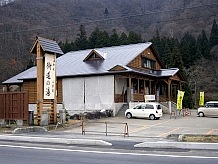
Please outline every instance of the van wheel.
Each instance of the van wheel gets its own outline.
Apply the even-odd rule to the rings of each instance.
[[[204,113],[202,112],[200,112],[198,113],[199,117],[204,117]]]
[[[155,120],[155,115],[151,114],[149,117],[150,120]]]
[[[127,113],[126,116],[128,119],[132,118],[132,114],[131,113]]]

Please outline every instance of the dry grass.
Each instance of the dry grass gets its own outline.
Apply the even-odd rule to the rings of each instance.
[[[218,135],[184,135],[182,139],[183,142],[198,142],[213,143],[218,143]]]

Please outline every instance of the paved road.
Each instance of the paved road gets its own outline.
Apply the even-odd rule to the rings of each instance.
[[[218,162],[218,157],[204,156],[179,155],[173,155],[169,153],[167,154],[160,154],[154,151],[146,152],[129,152],[121,151],[115,150],[117,151],[105,150],[90,150],[85,148],[81,149],[67,148],[42,147],[38,146],[27,146],[5,145],[0,145],[0,155],[1,163],[14,163],[18,164],[29,163],[33,164],[46,163],[48,164],[53,163],[57,164],[68,163],[78,163],[83,164],[88,163],[103,164],[109,164],[114,163],[119,164],[123,163],[128,164],[136,163],[140,164],[149,163],[153,163],[155,164],[162,163],[175,164],[173,163],[181,164],[185,163],[210,164],[214,164]]]
[[[176,134],[211,134],[218,135],[218,123],[217,118],[197,117],[195,113],[191,113],[193,115],[184,117],[172,118],[170,119],[169,115],[165,115],[159,120],[135,119],[137,118],[129,119],[122,117],[112,117],[86,121],[86,122],[83,128],[83,135],[82,132],[82,128],[81,123],[74,125],[68,127],[63,129],[61,128],[45,133],[26,133],[15,135],[16,134],[6,135],[0,135],[0,140],[5,141],[15,141],[37,143],[53,143],[57,144],[80,145],[99,145],[121,147],[125,147],[129,149],[135,147],[142,147],[146,148],[150,147],[155,148],[171,148],[194,149],[209,149],[217,151],[218,147],[218,143],[188,143],[176,142],[175,138],[168,138],[167,135],[175,136],[179,136]]]

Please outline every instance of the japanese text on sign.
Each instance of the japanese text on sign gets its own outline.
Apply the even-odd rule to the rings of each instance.
[[[47,54],[45,54],[45,59],[44,76],[44,99],[54,99],[55,94],[55,90],[56,74],[56,59],[55,55]]]

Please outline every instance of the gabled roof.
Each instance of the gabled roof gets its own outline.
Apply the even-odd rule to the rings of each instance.
[[[179,70],[175,70],[167,69],[154,72],[144,71],[138,69],[127,67],[128,64],[141,53],[152,45],[152,43],[148,42],[147,43],[143,43],[127,45],[108,47],[92,49],[77,51],[69,52],[62,56],[57,58],[56,71],[57,77],[88,76],[92,75],[107,74],[118,72],[134,72],[156,77],[161,76],[171,76]],[[36,78],[37,68],[33,67],[23,72],[2,83],[4,84],[20,82],[25,79],[32,79]],[[84,60],[93,52],[97,53],[106,59],[104,60]],[[107,54],[106,56],[103,54]],[[120,70],[118,68],[119,66]]]
[[[109,72],[109,70],[117,65],[123,65],[125,66],[142,52],[150,46],[152,44],[149,42],[147,43],[143,43],[127,45],[108,47],[100,48],[96,48],[95,51],[104,53],[108,54],[105,60],[83,61],[92,50],[93,49],[77,51],[67,53],[57,59],[57,76],[74,76],[85,75],[100,74],[104,74]]]
[[[95,54],[98,58],[99,59],[100,59],[104,60],[106,57],[106,53],[103,53],[95,49],[94,49],[90,51],[88,55],[87,55],[83,61],[88,61],[92,56],[93,55]]]
[[[59,46],[55,41],[47,39],[40,37],[36,37],[36,40],[30,52],[36,54],[36,47],[37,43],[39,43],[44,52],[50,52],[58,54],[61,54],[62,56],[63,53]]]

